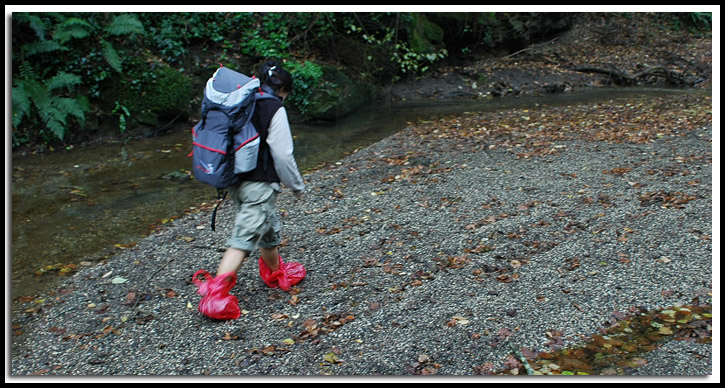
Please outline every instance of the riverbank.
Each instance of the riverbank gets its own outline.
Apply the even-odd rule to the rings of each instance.
[[[514,351],[541,352],[584,341],[637,309],[712,304],[712,100],[706,93],[641,100],[509,110],[493,113],[448,116],[412,124],[407,129],[305,176],[309,190],[299,201],[287,192],[278,199],[283,227],[282,256],[305,264],[309,276],[290,293],[267,289],[258,277],[255,259],[244,264],[235,291],[244,313],[240,319],[226,322],[209,321],[195,310],[199,299],[190,277],[199,268],[215,269],[233,220],[230,205],[221,209],[215,233],[211,231],[208,209],[174,221],[104,263],[81,270],[48,297],[28,302],[27,311],[13,316],[12,375],[396,375],[427,374],[472,375],[516,367]],[[669,341],[634,366],[613,366],[614,373],[660,375],[712,375],[712,347],[706,336]]]
[[[383,99],[398,101],[425,98],[441,99],[462,97],[475,98],[566,93],[584,88],[607,86],[696,87],[710,88],[712,81],[712,36],[700,36],[685,29],[667,28],[663,20],[651,14],[625,14],[591,13],[579,16],[570,29],[549,40],[534,44],[510,54],[490,55],[454,65],[439,67],[425,77],[386,87],[379,95]]]

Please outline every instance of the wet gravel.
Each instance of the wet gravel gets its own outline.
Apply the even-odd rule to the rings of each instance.
[[[613,315],[636,307],[657,308],[710,300],[712,287],[712,127],[681,131],[644,144],[562,141],[555,155],[522,159],[506,147],[490,147],[487,152],[465,150],[444,139],[434,144],[423,142],[412,127],[306,176],[309,191],[298,200],[286,191],[278,200],[283,226],[283,258],[304,263],[309,276],[291,293],[268,289],[258,277],[256,259],[245,262],[233,293],[238,296],[243,313],[241,319],[224,322],[210,320],[197,313],[198,296],[190,278],[197,269],[215,270],[233,221],[232,205],[221,208],[216,232],[211,232],[209,210],[187,215],[96,266],[80,269],[62,288],[34,304],[32,312],[15,312],[13,319],[16,340],[12,349],[12,375],[469,375],[480,373],[484,365],[500,369],[513,349],[548,350],[553,346],[581,343],[609,323]],[[653,375],[703,375],[712,374],[712,346],[671,340],[652,353],[648,364],[630,373]],[[621,166],[631,166],[627,172],[610,173]]]

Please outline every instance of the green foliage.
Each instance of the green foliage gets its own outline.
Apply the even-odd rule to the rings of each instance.
[[[115,113],[122,113],[118,118],[124,120],[130,117],[135,117],[154,120],[156,116],[174,116],[181,112],[188,111],[195,92],[192,81],[187,75],[165,64],[154,64],[150,67],[145,63],[144,58],[140,57],[131,61],[129,71],[109,83],[110,88],[108,101],[122,107],[116,109]]]
[[[58,23],[54,27],[53,36],[53,40],[63,44],[72,39],[79,39],[86,38],[95,28],[88,22],[78,18],[71,17]]]
[[[247,70],[272,57],[282,60],[293,74],[297,90],[290,100],[305,116],[311,111],[313,105],[347,96],[350,88],[332,79],[325,79],[323,68],[330,65],[356,74],[349,85],[357,85],[362,78],[368,83],[383,84],[405,77],[415,77],[424,74],[451,53],[471,52],[474,48],[489,47],[501,41],[497,27],[504,25],[516,33],[527,34],[529,17],[506,22],[495,13],[298,12],[240,13],[199,12],[144,13],[90,13],[13,13],[12,18],[13,119],[14,137],[18,141],[52,141],[52,137],[66,140],[70,132],[84,122],[85,107],[91,104],[102,122],[105,116],[126,120],[124,131],[138,119],[183,110],[197,90],[188,74],[198,74],[220,62],[230,67]],[[55,87],[52,78],[62,74],[75,75],[80,80],[72,89]],[[708,15],[691,14],[699,24],[712,19]],[[32,139],[43,127],[51,136]],[[48,114],[40,112],[40,107],[49,108],[56,109]],[[98,120],[88,120],[95,126]]]
[[[32,78],[25,78],[16,80],[12,89],[12,126],[18,128],[22,121],[27,117],[37,116],[49,133],[42,131],[42,135],[51,135],[62,140],[66,132],[67,125],[69,125],[68,117],[72,116],[82,127],[84,125],[85,113],[89,111],[88,100],[83,96],[68,97],[63,95],[63,91],[72,92],[75,86],[79,85],[81,81],[79,77],[72,74],[62,72],[42,82]],[[26,65],[26,75],[31,74]]]
[[[114,17],[111,21],[105,28],[105,30],[108,34],[116,36],[129,36],[143,34],[144,30],[143,26],[136,15],[128,14],[123,14]]]
[[[101,51],[106,61],[110,67],[118,73],[122,72],[122,62],[116,50],[111,43],[107,41],[102,39],[100,42],[101,46]]]
[[[281,58],[287,56],[287,50],[290,44],[288,35],[290,24],[290,20],[286,14],[278,13],[262,14],[256,27],[249,28],[245,30],[240,41],[240,48],[243,53],[249,56],[267,58],[274,57]],[[250,20],[254,20],[254,14],[249,14]]]
[[[128,13],[39,13],[13,13],[12,18],[13,136],[15,144],[69,139],[68,134],[83,124],[91,105],[102,123],[109,117],[125,120],[124,131],[142,116],[183,110],[198,92],[199,80],[192,80],[189,75],[201,74],[220,62],[230,67],[248,71],[266,59],[273,57],[283,61],[294,77],[296,89],[290,101],[305,115],[310,112],[314,103],[349,95],[348,87],[333,79],[326,79],[323,70],[330,66],[356,74],[349,85],[359,84],[359,79],[378,85],[393,82],[403,77],[420,77],[449,55],[468,54],[516,41],[518,45],[529,42],[541,20],[554,26],[562,15],[545,13],[514,13],[312,12],[228,13],[210,12]],[[688,13],[677,17],[682,26],[710,26],[712,17],[710,13]],[[68,81],[67,76],[78,77],[64,86],[55,86]],[[89,126],[96,125],[99,120],[88,120]]]
[[[705,28],[709,29],[712,25],[712,12],[691,12],[689,14],[691,23],[698,28]]]
[[[127,126],[127,118],[131,116],[129,110],[123,105],[116,101],[115,106],[111,113],[112,114],[118,114],[119,118],[118,128],[120,133],[125,133]]]
[[[429,69],[429,65],[437,61],[437,60],[445,58],[448,54],[446,49],[442,49],[437,52],[423,53],[419,53],[411,49],[404,43],[399,43],[394,46],[395,48],[392,55],[393,62],[397,64],[400,71],[404,74],[420,74],[425,72]]]
[[[177,13],[142,13],[137,15],[147,30],[145,45],[164,61],[170,63],[181,63],[189,53],[190,46],[200,47],[211,56],[219,44],[227,44],[238,35],[240,31],[249,28],[243,13],[221,13],[179,12]],[[222,51],[226,51],[229,47],[225,47]]]
[[[294,75],[294,92],[290,99],[291,103],[295,105],[300,110],[303,115],[308,115],[312,102],[312,97],[316,91],[325,89],[325,85],[321,85],[321,81],[323,76],[323,71],[321,66],[311,61],[305,61],[303,64],[295,61],[288,61],[283,65]]]
[[[409,37],[408,44],[413,52],[424,54],[432,53],[438,51],[437,46],[443,41],[444,33],[443,29],[439,26],[429,21],[425,14],[419,13],[409,13],[407,20],[407,33]]]
[[[119,130],[124,131],[137,119],[183,110],[193,99],[194,88],[185,68],[190,65],[203,66],[219,62],[238,68],[272,57],[282,60],[294,76],[296,89],[290,101],[305,115],[328,93],[329,101],[335,100],[342,87],[324,77],[322,66],[337,55],[333,50],[341,43],[360,50],[348,50],[352,56],[338,56],[337,66],[351,65],[364,78],[388,83],[391,71],[398,76],[415,76],[427,71],[430,65],[448,55],[442,44],[442,30],[424,14],[412,13],[190,13],[175,13],[16,13],[12,15],[13,79],[13,123],[15,143],[61,141],[83,124],[91,103],[96,111],[119,120]],[[313,102],[315,94],[322,96]]]
[[[37,136],[41,142],[49,143],[54,139],[63,140],[71,128],[84,126],[86,113],[90,110],[87,92],[97,90],[99,82],[108,76],[106,66],[118,73],[122,72],[122,58],[117,49],[119,42],[122,46],[127,39],[143,33],[144,29],[136,16],[131,14],[112,15],[108,14],[15,13],[13,17],[13,47],[20,48],[13,51],[13,86],[12,90],[13,110],[12,118],[14,145],[19,145],[23,141],[30,141]],[[98,62],[95,58],[102,59],[105,63]],[[84,77],[94,73],[96,77]],[[29,28],[33,33],[26,33]]]
[[[373,33],[368,33],[369,29],[362,26],[357,26],[353,23],[348,26],[348,34],[358,34],[368,45],[385,48],[390,62],[394,64],[394,80],[400,79],[398,74],[409,76],[419,75],[426,72],[431,64],[447,56],[449,52],[444,48],[438,49],[434,44],[442,40],[442,30],[423,16],[415,14],[404,14],[392,25],[383,25]],[[401,29],[408,30],[408,41],[402,39],[399,35]],[[400,28],[401,20],[404,27]]]
[[[687,13],[679,13],[663,14],[668,16],[668,23],[672,29],[677,30],[685,29],[685,28],[694,34],[711,33],[712,19],[712,13],[708,12],[691,12]]]

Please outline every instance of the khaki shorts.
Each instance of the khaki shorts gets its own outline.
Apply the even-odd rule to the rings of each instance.
[[[262,182],[243,182],[230,188],[229,192],[234,202],[237,213],[235,219],[231,238],[227,242],[229,247],[251,252],[258,246],[262,248],[274,248],[280,243],[280,232],[281,226],[276,212],[275,205],[277,194],[270,183]]]

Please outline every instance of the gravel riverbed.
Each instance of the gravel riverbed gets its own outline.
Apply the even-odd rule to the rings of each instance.
[[[601,127],[578,117],[568,129],[547,120],[564,115],[561,107],[499,113],[520,120],[506,123],[490,115],[465,114],[412,124],[398,133],[305,176],[309,189],[300,200],[285,191],[278,200],[283,226],[282,257],[305,264],[308,277],[289,293],[266,288],[258,275],[256,257],[243,265],[235,290],[244,313],[239,319],[223,322],[209,320],[196,311],[200,297],[190,279],[197,269],[215,270],[233,221],[232,204],[221,207],[216,232],[211,232],[209,207],[177,220],[98,265],[81,269],[57,291],[33,303],[32,313],[16,312],[12,318],[17,337],[12,349],[11,375],[472,375],[503,369],[514,349],[538,352],[580,343],[634,309],[712,303],[712,127],[693,118],[703,100],[694,99],[678,112],[686,121],[662,123],[636,120],[618,113],[625,105],[591,104],[580,109],[631,131],[626,139],[598,137]],[[672,340],[645,356],[646,364],[622,373],[653,375],[712,375],[712,344]]]

